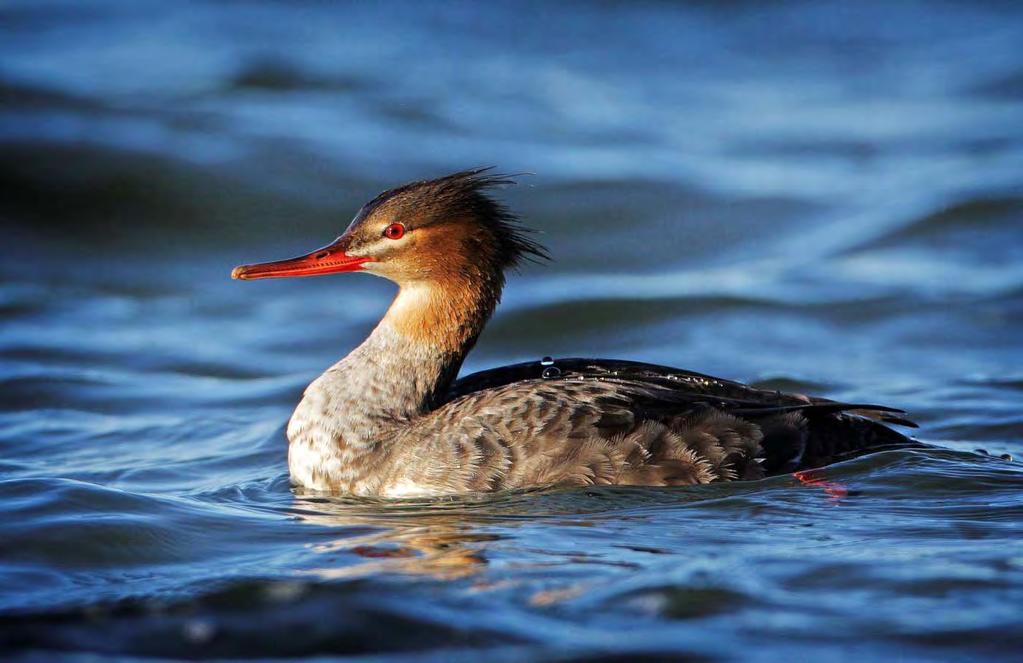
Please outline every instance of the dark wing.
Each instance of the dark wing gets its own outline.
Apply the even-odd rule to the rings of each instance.
[[[446,397],[447,402],[478,392],[528,380],[561,381],[598,381],[627,395],[641,418],[661,419],[699,408],[710,407],[763,425],[765,435],[762,445],[766,460],[764,464],[770,474],[818,466],[873,451],[919,444],[878,422],[916,427],[915,423],[901,417],[902,410],[873,404],[845,403],[797,394],[755,388],[738,382],[676,368],[622,360],[568,358],[554,361],[528,362],[486,370],[460,378],[451,385]],[[805,433],[797,436],[790,427],[772,425],[787,416],[806,420]]]
[[[481,371],[458,379],[450,387],[445,402],[476,392],[531,379],[594,380],[630,387],[646,387],[658,392],[666,390],[680,396],[696,397],[703,402],[712,403],[740,414],[768,409],[775,413],[812,409],[824,412],[846,411],[895,424],[916,427],[915,423],[894,415],[905,414],[902,410],[880,405],[843,403],[821,398],[756,388],[737,382],[681,369],[639,362],[619,360],[569,358],[549,362],[527,362]]]

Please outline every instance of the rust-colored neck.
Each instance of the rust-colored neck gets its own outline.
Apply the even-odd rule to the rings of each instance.
[[[498,278],[483,283],[467,279],[442,283],[416,283],[403,285],[399,293],[381,322],[381,326],[388,326],[412,344],[431,348],[457,359],[459,364],[474,344],[497,305],[501,292],[502,280]]]

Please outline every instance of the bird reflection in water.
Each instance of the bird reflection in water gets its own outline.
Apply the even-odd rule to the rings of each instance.
[[[301,572],[321,580],[348,580],[384,575],[410,575],[445,581],[472,579],[468,592],[525,591],[524,598],[531,606],[543,607],[574,599],[587,591],[592,583],[589,579],[552,585],[547,570],[556,566],[599,565],[632,566],[620,560],[610,561],[581,550],[560,551],[540,550],[531,545],[524,548],[531,560],[514,564],[514,579],[502,573],[484,573],[491,568],[488,553],[499,545],[504,555],[517,537],[507,529],[539,518],[535,493],[546,492],[541,499],[553,525],[591,528],[596,524],[590,519],[561,511],[562,501],[577,502],[580,496],[573,491],[531,491],[510,492],[507,496],[463,497],[438,500],[394,500],[297,494],[289,512],[308,524],[338,529],[339,537],[309,545],[310,549],[325,556],[325,563]]]
[[[382,574],[401,574],[424,575],[439,579],[457,579],[477,574],[487,566],[485,551],[487,544],[502,539],[502,535],[480,530],[486,521],[450,504],[421,501],[388,502],[381,500],[338,499],[298,495],[295,500],[294,511],[303,521],[317,525],[340,528],[346,533],[335,540],[310,545],[313,551],[327,555],[349,554],[361,558],[365,561],[317,568],[306,572],[324,579],[354,578]]]

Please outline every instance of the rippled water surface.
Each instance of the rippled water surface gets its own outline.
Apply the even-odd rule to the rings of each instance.
[[[1023,11],[1015,3],[653,3],[331,6],[319,3],[25,2],[0,5],[0,656],[5,658],[366,656],[378,659],[481,660],[1021,660],[1023,638],[1023,466],[1000,455],[1023,456]],[[364,337],[390,301],[391,286],[362,276],[242,284],[227,279],[234,264],[293,255],[335,237],[366,198],[402,181],[490,163],[529,175],[503,196],[543,235],[557,261],[512,276],[503,305],[465,370],[550,355],[607,356],[657,362],[842,399],[875,401],[906,408],[933,449],[882,453],[839,464],[812,476],[682,489],[595,489],[395,503],[296,495],[287,482],[284,425],[305,384]]]

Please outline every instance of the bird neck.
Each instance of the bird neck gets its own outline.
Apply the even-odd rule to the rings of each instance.
[[[406,422],[435,408],[442,402],[450,385],[497,304],[503,283],[501,276],[481,282],[450,282],[443,285],[418,283],[402,286],[384,318],[364,342],[326,372],[308,388],[307,395],[325,396],[330,403],[329,423],[335,435],[348,446],[374,443],[386,437]],[[323,402],[322,398],[313,397],[310,402]]]
[[[413,346],[431,349],[450,357],[460,364],[474,344],[496,307],[503,287],[502,275],[488,276],[478,274],[439,282],[404,284],[376,330],[391,329]]]

